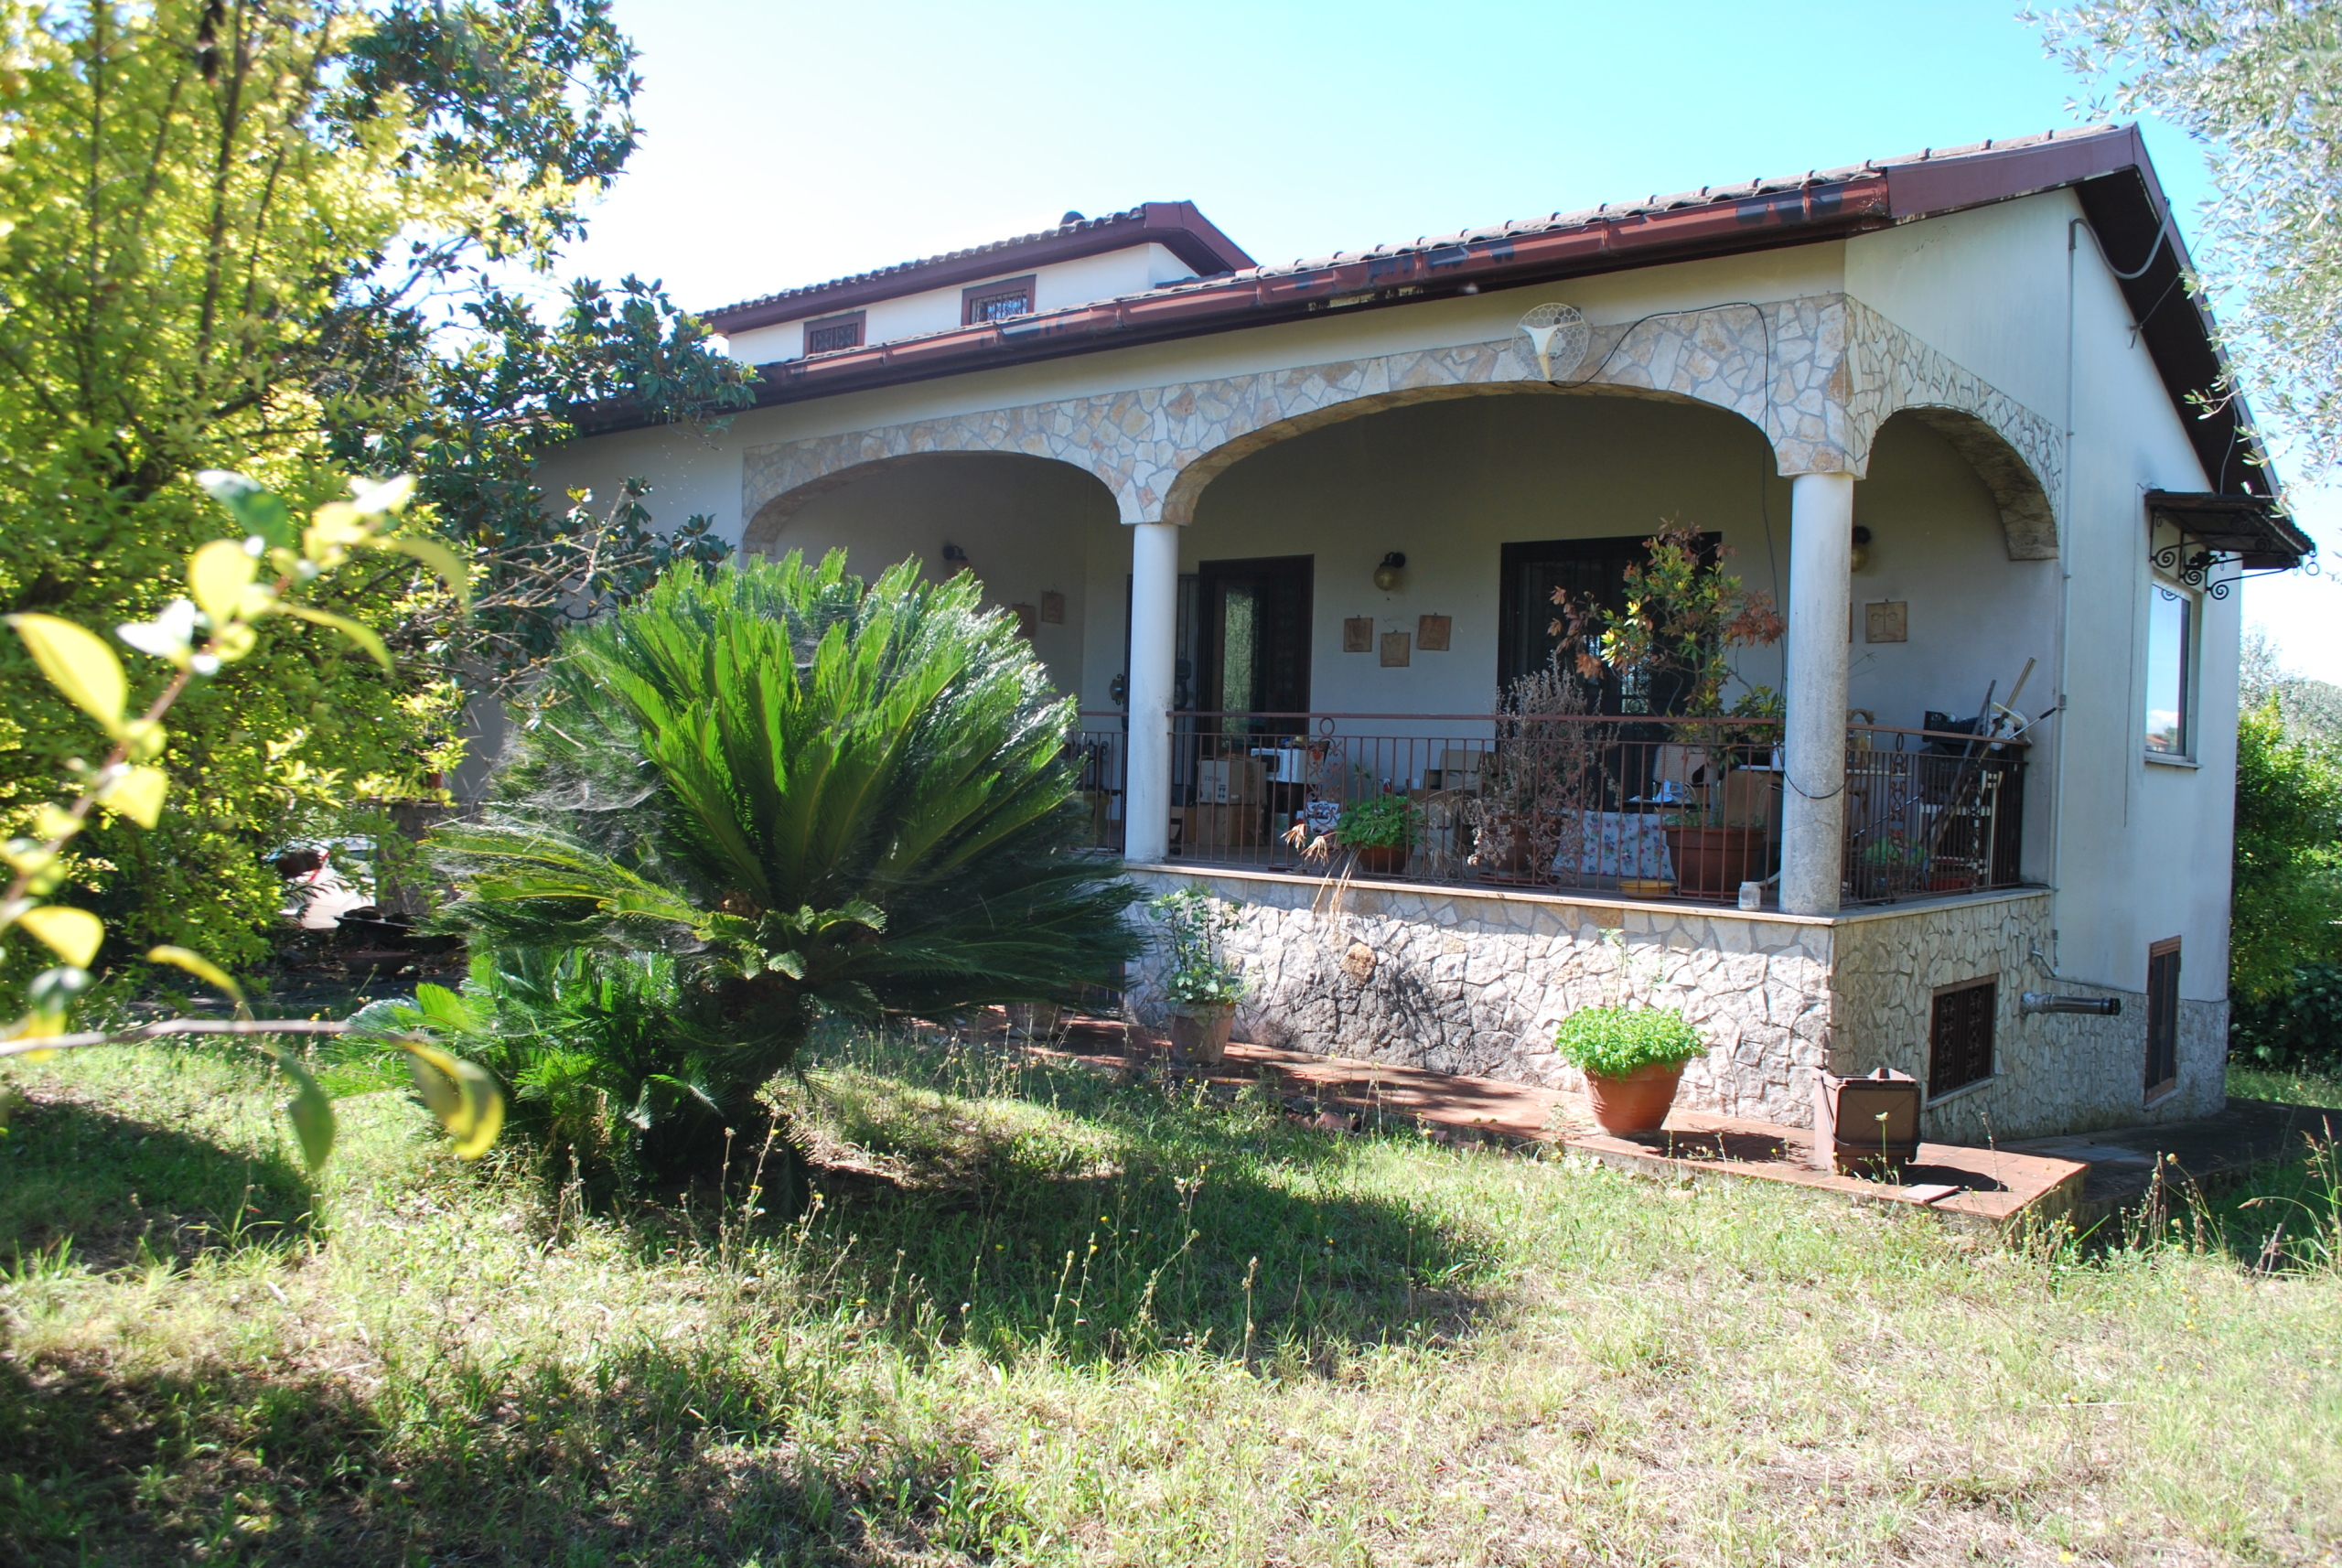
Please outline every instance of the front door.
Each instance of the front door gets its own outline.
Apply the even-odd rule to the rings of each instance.
[[[1198,660],[1194,707],[1202,714],[1300,715],[1309,705],[1313,556],[1204,561],[1198,566],[1196,599]],[[1229,733],[1302,734],[1304,722],[1298,716],[1267,719],[1229,717],[1200,727]]]

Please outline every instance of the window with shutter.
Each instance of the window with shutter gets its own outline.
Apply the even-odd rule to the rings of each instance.
[[[865,312],[856,312],[808,321],[805,328],[805,354],[809,356],[858,348],[863,345]]]
[[[975,285],[963,291],[963,325],[976,325],[1000,321],[1034,312],[1035,277],[1029,274],[1024,277]]]
[[[1940,988],[1935,993],[1931,1017],[1928,1096],[1934,1099],[1992,1076],[1997,1000],[1997,981],[1995,976]]]
[[[2181,939],[2175,937],[2154,943],[2150,948],[2147,983],[2147,1034],[2144,1079],[2146,1097],[2151,1101],[2175,1087],[2177,1075],[2177,1039]]]

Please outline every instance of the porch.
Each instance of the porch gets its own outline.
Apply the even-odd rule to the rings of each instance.
[[[1595,714],[1187,713],[1173,714],[1163,864],[1371,877],[1382,881],[1778,909],[1787,769],[1779,720]],[[2025,742],[1982,737],[1970,730],[1857,725],[1845,729],[1837,903],[1856,908],[2016,887],[2023,883]],[[1126,851],[1132,748],[1126,713],[1084,712],[1074,743],[1094,847]],[[1361,845],[1359,825],[1380,816],[1382,843]]]

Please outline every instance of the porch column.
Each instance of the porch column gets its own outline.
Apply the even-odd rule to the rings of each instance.
[[[1785,789],[1779,905],[1787,912],[1809,915],[1834,914],[1841,900],[1853,476],[1842,473],[1810,473],[1793,478],[1786,664]]]
[[[1167,857],[1171,800],[1171,712],[1175,691],[1179,528],[1175,523],[1142,522],[1132,524],[1133,553],[1128,697],[1129,727],[1124,802],[1125,857],[1133,861],[1159,862]]]

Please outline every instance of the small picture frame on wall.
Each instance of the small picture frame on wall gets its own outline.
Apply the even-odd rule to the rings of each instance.
[[[1374,647],[1374,620],[1370,618],[1348,618],[1343,621],[1343,651],[1347,653],[1363,653],[1372,651]]]
[[[1411,664],[1412,634],[1402,631],[1383,633],[1380,641],[1380,662],[1383,668],[1406,667]]]
[[[1424,615],[1420,617],[1415,639],[1417,647],[1423,651],[1449,651],[1452,628],[1452,618],[1445,615]]]
[[[1066,618],[1066,596],[1060,591],[1045,591],[1040,595],[1039,619],[1046,624],[1063,625]]]
[[[1016,619],[1019,635],[1030,641],[1036,638],[1040,615],[1034,605],[1023,603],[1013,603],[1008,607]]]
[[[1902,601],[1868,602],[1864,607],[1865,624],[1864,641],[1874,644],[1907,642],[1907,602]]]

